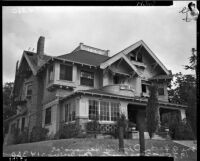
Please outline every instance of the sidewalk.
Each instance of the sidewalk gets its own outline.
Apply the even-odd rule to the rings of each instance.
[[[173,142],[186,146],[190,148],[194,148],[197,149],[197,141],[195,140],[196,141],[192,140],[173,140]]]

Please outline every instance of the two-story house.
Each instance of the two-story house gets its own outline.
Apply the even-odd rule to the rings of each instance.
[[[13,92],[12,93],[15,104],[18,108],[18,114],[9,119],[10,123],[9,132],[10,134],[16,126],[22,131],[27,126],[30,132],[33,126],[41,126],[49,129],[49,135],[54,135],[63,124],[72,124],[77,122],[81,125],[83,130],[87,122],[94,119],[97,114],[99,115],[99,121],[101,125],[101,130],[105,132],[111,130],[120,113],[124,113],[127,119],[137,124],[145,122],[145,108],[147,104],[149,93],[148,87],[153,83],[158,84],[158,94],[160,115],[167,112],[178,111],[182,119],[185,118],[185,110],[186,106],[168,102],[168,96],[167,87],[172,78],[172,74],[161,62],[146,44],[141,40],[126,48],[113,56],[109,57],[109,50],[103,50],[88,46],[82,43],[70,53],[55,57],[44,54],[45,37],[40,37],[37,46],[37,52],[24,51],[20,63],[16,65],[16,73]]]

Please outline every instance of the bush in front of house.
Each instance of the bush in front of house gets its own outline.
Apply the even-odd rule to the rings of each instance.
[[[79,124],[78,123],[75,123],[71,124],[63,124],[59,131],[56,133],[55,138],[58,139],[66,139],[76,137],[82,137],[80,136],[81,130],[81,128]]]
[[[28,130],[26,127],[21,133],[17,133],[19,134],[15,137],[16,139],[16,144],[28,143],[29,142],[28,139]]]
[[[47,133],[50,131],[47,129],[42,127],[36,126],[35,125],[32,129],[30,137],[30,142],[33,142],[42,141],[46,140],[47,136]]]

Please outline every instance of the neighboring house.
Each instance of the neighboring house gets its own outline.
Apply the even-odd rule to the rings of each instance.
[[[44,46],[45,38],[40,36],[37,46],[37,52],[24,51],[20,62],[16,67],[16,73],[14,87],[12,94],[16,106],[18,107],[17,114],[10,119],[9,133],[12,133],[14,128],[18,127],[22,131],[27,126],[30,133],[34,125],[41,126],[49,129],[49,135],[53,136],[64,124],[72,124],[78,122],[84,131],[85,125],[88,121],[93,120],[97,113],[100,115],[101,132],[108,132],[114,128],[114,124],[120,113],[124,113],[127,119],[137,124],[145,122],[145,108],[147,104],[149,93],[148,87],[153,83],[158,85],[158,95],[160,116],[168,112],[175,111],[179,112],[181,119],[185,118],[185,110],[186,106],[183,105],[170,103],[168,99],[167,85],[171,82],[172,74],[160,61],[145,43],[141,40],[119,52],[111,57],[109,57],[109,51],[87,46],[82,43],[74,50],[71,53],[55,57],[44,54]]]

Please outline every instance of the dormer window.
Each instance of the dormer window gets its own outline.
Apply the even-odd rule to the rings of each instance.
[[[72,81],[72,65],[60,64],[60,80],[63,80]]]

